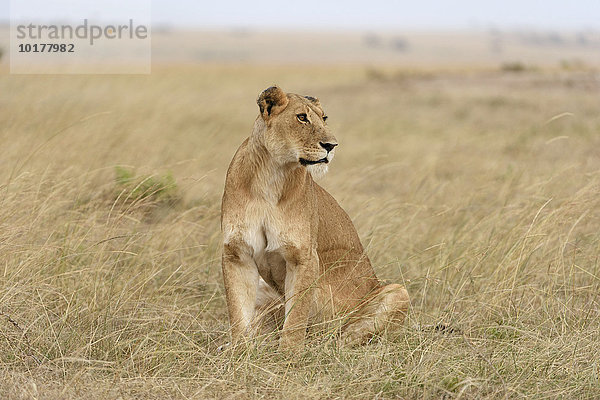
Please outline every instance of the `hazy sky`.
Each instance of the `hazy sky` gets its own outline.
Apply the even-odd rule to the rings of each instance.
[[[69,9],[86,7],[83,4],[101,5],[105,11],[110,3],[122,9],[138,7],[141,2],[151,2],[153,23],[197,27],[266,27],[279,28],[362,29],[461,28],[476,27],[566,29],[600,28],[600,0],[509,0],[497,1],[475,0],[412,0],[408,1],[378,0],[348,0],[342,1],[318,0],[270,1],[248,0],[76,0],[11,0],[16,4],[32,4],[29,11],[32,17],[40,14],[61,20],[69,15]],[[8,0],[0,0],[0,19],[8,19]]]

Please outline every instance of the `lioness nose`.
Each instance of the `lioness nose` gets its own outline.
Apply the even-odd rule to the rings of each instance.
[[[334,147],[338,145],[337,143],[327,143],[319,142],[320,145],[328,152],[330,152]]]

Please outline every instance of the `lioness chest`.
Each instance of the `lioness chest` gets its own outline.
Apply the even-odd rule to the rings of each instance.
[[[252,200],[247,205],[237,225],[231,232],[233,236],[241,238],[249,252],[246,260],[254,263],[261,277],[271,286],[283,295],[286,272],[286,263],[284,249],[285,245],[293,240],[286,231],[285,224],[287,219],[284,213],[277,207],[264,200]]]

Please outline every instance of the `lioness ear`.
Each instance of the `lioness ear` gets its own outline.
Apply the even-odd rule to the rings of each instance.
[[[263,91],[259,96],[257,100],[258,105],[262,116],[265,121],[284,110],[287,105],[289,101],[286,94],[282,89],[277,86],[271,86]]]

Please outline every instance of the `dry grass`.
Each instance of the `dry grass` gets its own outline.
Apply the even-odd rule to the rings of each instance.
[[[362,68],[205,67],[157,68],[150,77],[0,76],[0,392],[5,399],[118,398],[494,398],[600,398],[600,152],[597,72],[455,72],[367,71]],[[219,260],[219,206],[225,170],[238,144],[248,135],[257,112],[254,100],[260,90],[277,81],[284,89],[321,97],[341,145],[324,185],[351,215],[380,277],[406,283],[413,300],[410,317],[399,337],[381,338],[362,348],[339,349],[332,338],[312,338],[304,353],[292,361],[275,353],[271,342],[220,352],[217,347],[227,342],[227,320]],[[452,329],[441,331],[431,328],[442,324]]]

